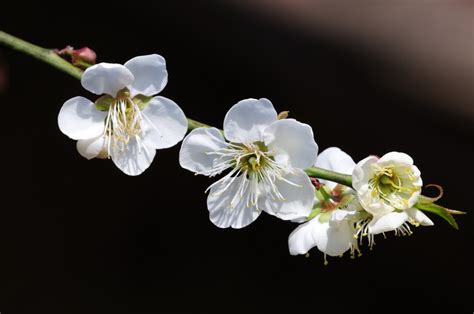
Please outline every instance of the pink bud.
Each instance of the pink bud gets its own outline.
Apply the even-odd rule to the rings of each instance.
[[[96,53],[91,49],[87,47],[83,47],[83,48],[78,49],[71,52],[72,63],[74,64],[83,62],[86,63],[91,64],[95,64],[96,60]]]
[[[79,49],[75,49],[71,46],[67,46],[61,50],[57,49],[52,50],[63,58],[70,60],[72,64],[78,67],[85,68],[96,63],[96,54],[91,48],[85,47]]]

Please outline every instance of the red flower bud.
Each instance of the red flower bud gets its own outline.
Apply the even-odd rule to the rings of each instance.
[[[74,64],[83,62],[85,63],[92,64],[90,65],[95,64],[96,60],[96,53],[91,49],[87,47],[86,47],[81,48],[76,50],[72,50],[71,55],[73,65]]]
[[[91,48],[85,47],[79,49],[75,49],[71,46],[67,46],[60,50],[54,48],[54,52],[58,54],[59,56],[66,57],[66,59],[70,60],[72,64],[76,66],[84,69],[96,63],[96,54]]]

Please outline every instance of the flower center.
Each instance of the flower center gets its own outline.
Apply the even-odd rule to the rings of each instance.
[[[250,174],[253,173],[259,172],[265,167],[269,165],[270,161],[274,160],[272,156],[268,153],[268,149],[263,142],[256,142],[249,145],[242,145],[242,157],[238,158],[239,157],[235,158],[235,167],[239,167]]]
[[[230,209],[234,208],[239,202],[244,201],[247,207],[254,206],[259,210],[258,205],[258,200],[260,195],[265,194],[274,200],[279,201],[284,200],[276,184],[276,180],[281,180],[293,185],[297,185],[283,177],[285,167],[279,164],[274,160],[273,153],[267,148],[263,142],[258,141],[250,144],[226,143],[227,147],[210,153],[219,156],[216,160],[212,169],[200,173],[211,177],[218,174],[227,169],[232,169],[227,175],[211,185],[208,189],[219,185],[219,188],[213,193],[220,194],[226,191],[232,186],[236,187],[235,194],[230,200]]]
[[[399,175],[397,170],[394,165],[390,165],[382,167],[377,167],[375,170],[374,177],[368,181],[372,191],[372,195],[380,197],[384,202],[396,208],[404,208],[408,206],[408,198],[418,189],[410,182],[415,178],[411,175],[411,170],[408,176],[403,176]]]
[[[105,123],[104,136],[106,140],[107,150],[110,157],[111,149],[118,149],[118,151],[123,152],[128,149],[128,145],[132,140],[136,140],[140,150],[142,146],[141,143],[142,123],[143,117],[139,107],[131,98],[127,89],[119,92],[116,98],[111,103],[108,109],[108,114]]]

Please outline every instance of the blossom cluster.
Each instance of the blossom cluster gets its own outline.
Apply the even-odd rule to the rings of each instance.
[[[127,175],[139,175],[149,167],[158,149],[168,148],[182,141],[179,157],[180,166],[198,175],[220,178],[208,187],[207,206],[211,222],[219,228],[242,228],[252,223],[264,212],[280,219],[299,224],[288,238],[289,253],[293,255],[306,254],[315,247],[328,256],[340,256],[347,252],[352,256],[360,252],[360,246],[365,242],[372,248],[376,235],[392,231],[397,235],[408,235],[412,233],[412,226],[430,226],[434,223],[421,210],[435,212],[442,207],[433,203],[438,199],[421,196],[423,183],[420,172],[409,155],[392,151],[379,158],[372,155],[356,163],[351,156],[336,147],[328,148],[318,155],[318,148],[311,126],[277,113],[270,99],[245,99],[232,106],[224,118],[222,130],[214,127],[196,127],[185,137],[188,127],[188,121],[180,107],[170,99],[158,95],[169,81],[164,57],[154,54],[134,58],[123,64],[99,63],[86,69],[81,80],[83,88],[99,96],[94,102],[82,97],[75,97],[66,101],[59,112],[58,123],[62,132],[77,142],[77,150],[85,158],[111,159],[116,166]],[[348,180],[342,181],[337,178],[342,175]],[[444,210],[445,219],[451,216]],[[320,169],[316,173],[307,169]]]

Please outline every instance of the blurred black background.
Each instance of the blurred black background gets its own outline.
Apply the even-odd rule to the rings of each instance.
[[[153,4],[134,1],[126,6],[68,3],[53,8],[21,6],[0,12],[0,29],[42,46],[54,48],[89,46],[98,53],[98,61],[123,63],[136,55],[159,53],[167,59],[169,82],[162,94],[178,103],[189,117],[221,128],[226,110],[243,98],[269,98],[278,111],[289,110],[292,117],[312,125],[320,150],[337,145],[358,160],[370,154],[380,155],[395,150],[409,153],[422,171],[424,182],[442,184],[446,194],[440,204],[470,213],[458,219],[460,230],[456,231],[438,217],[431,216],[436,225],[429,228],[416,228],[410,238],[378,237],[373,252],[365,248],[361,258],[330,258],[328,267],[323,265],[323,256],[315,248],[309,258],[289,256],[286,238],[297,225],[265,215],[243,230],[219,229],[209,221],[204,190],[212,181],[180,169],[177,158],[179,146],[158,152],[153,165],[140,177],[126,177],[109,161],[87,161],[76,152],[75,143],[60,132],[57,126],[57,114],[64,101],[78,95],[94,98],[82,88],[79,81],[34,59],[1,47],[0,56],[3,78],[0,99],[1,108],[2,182],[0,221],[0,313],[165,313],[178,312],[201,313],[304,312],[350,312],[379,313],[394,309],[471,313],[473,309],[472,253],[473,243],[472,183],[474,162],[472,116],[449,111],[449,102],[414,95],[391,87],[391,70],[378,58],[324,33],[311,33],[247,9],[217,1],[159,1]]]

